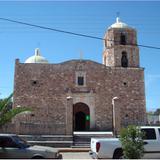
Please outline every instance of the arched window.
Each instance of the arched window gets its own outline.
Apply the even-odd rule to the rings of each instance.
[[[122,52],[121,65],[123,67],[128,67],[128,62],[127,53],[126,52]]]
[[[121,32],[120,43],[122,45],[126,45],[126,36],[122,33]]]

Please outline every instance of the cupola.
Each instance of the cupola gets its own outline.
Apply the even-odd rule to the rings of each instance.
[[[119,17],[116,18],[116,23],[112,24],[108,29],[115,28],[120,28],[118,29],[122,28],[121,29],[125,28],[129,28],[128,29],[133,27],[127,26],[129,25],[121,21]]]
[[[28,58],[25,62],[26,63],[48,63],[48,59],[47,61],[43,56],[41,56],[39,48],[36,48],[35,51],[35,55]]]

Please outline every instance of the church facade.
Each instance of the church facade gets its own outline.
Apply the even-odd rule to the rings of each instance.
[[[14,107],[21,106],[26,106],[32,108],[32,112],[24,114],[18,115],[14,121],[16,125],[16,132],[19,134],[56,134],[71,135],[75,131],[111,131],[113,128],[113,122],[115,122],[115,126],[117,130],[129,124],[144,125],[146,121],[145,92],[144,83],[144,68],[141,68],[139,62],[139,49],[137,45],[137,34],[135,29],[122,22],[117,18],[116,22],[108,28],[104,37],[104,50],[102,56],[102,64],[89,60],[85,60],[81,59],[77,60],[72,60],[57,64],[50,64],[45,58],[40,55],[39,49],[35,49],[35,55],[27,59],[25,63],[21,63],[17,58],[15,65],[14,90]]]

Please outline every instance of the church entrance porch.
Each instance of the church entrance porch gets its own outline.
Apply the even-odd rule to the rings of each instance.
[[[76,131],[86,131],[90,129],[90,114],[89,107],[84,103],[77,103],[73,105],[73,130]]]

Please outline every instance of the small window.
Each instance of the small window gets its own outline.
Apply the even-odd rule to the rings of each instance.
[[[84,86],[84,77],[80,76],[78,78],[78,85],[82,86],[83,84]]]
[[[82,87],[86,86],[86,72],[84,71],[76,71],[75,75],[76,77],[75,76],[75,81],[76,87],[81,87],[84,86]]]
[[[121,65],[123,67],[128,67],[128,62],[127,53],[126,52],[122,52]]]
[[[130,116],[127,114],[124,116],[127,118]]]
[[[124,86],[128,85],[127,84],[127,82],[123,82]]]
[[[120,43],[122,45],[126,45],[126,36],[122,33],[121,32]]]
[[[33,117],[36,115],[32,113],[30,116]]]
[[[144,138],[142,139],[147,140],[151,140],[156,139],[156,136],[155,129],[141,129],[142,132],[144,132]]]
[[[36,86],[38,83],[38,81],[36,80],[32,80],[31,82],[32,86]]]

